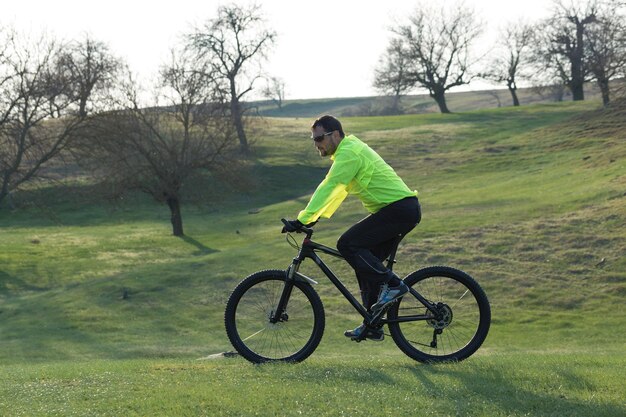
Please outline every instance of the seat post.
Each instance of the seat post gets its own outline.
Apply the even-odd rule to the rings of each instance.
[[[387,259],[387,267],[389,270],[393,270],[393,265],[396,261],[395,260],[396,253],[399,245],[404,236],[400,234],[396,238],[395,242],[392,246],[390,254],[388,258]]]

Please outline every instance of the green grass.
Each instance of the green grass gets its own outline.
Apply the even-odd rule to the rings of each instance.
[[[624,387],[610,382],[621,378],[619,367],[626,365],[623,358],[617,361],[604,355],[549,353],[482,355],[471,361],[437,366],[416,366],[395,355],[374,359],[369,353],[365,356],[314,358],[300,365],[273,365],[253,366],[237,361],[169,361],[165,360],[93,361],[86,363],[52,363],[41,366],[24,365],[19,367],[9,366],[4,369],[5,380],[0,386],[14,405],[7,407],[7,401],[0,400],[0,411],[11,410],[11,415],[92,416],[143,416],[147,415],[226,416],[301,416],[433,415],[510,416],[517,415],[618,416],[625,410],[614,399],[625,394]]]
[[[344,341],[343,330],[357,324],[359,317],[312,265],[304,265],[303,272],[321,281],[317,287],[326,308],[327,326],[320,348],[304,364],[251,366],[241,359],[198,360],[231,349],[223,329],[223,309],[230,290],[246,275],[262,268],[285,268],[295,254],[280,234],[280,217],[294,217],[327,170],[328,162],[317,157],[308,137],[309,119],[269,119],[259,124],[262,134],[254,146],[258,159],[250,163],[254,178],[253,192],[221,194],[212,201],[183,206],[186,238],[171,237],[168,210],[139,195],[115,205],[83,198],[82,188],[51,187],[15,195],[22,208],[0,214],[0,415],[112,415],[456,415],[513,416],[534,415],[616,416],[626,414],[623,371],[626,360],[623,302],[626,292],[626,116],[623,109],[599,110],[595,101],[496,109],[446,115],[435,114],[343,119],[345,129],[360,136],[389,161],[411,187],[418,188],[424,212],[423,222],[401,245],[397,269],[402,275],[424,265],[445,264],[466,270],[480,282],[491,299],[493,320],[489,337],[477,354],[463,363],[432,366],[418,364],[403,356],[390,339],[378,344]],[[332,246],[342,231],[365,214],[359,202],[349,198],[333,218],[316,225],[316,239]],[[353,290],[357,286],[349,267],[334,259],[329,264]]]

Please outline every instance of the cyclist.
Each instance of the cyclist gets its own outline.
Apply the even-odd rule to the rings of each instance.
[[[345,135],[340,121],[333,116],[325,115],[314,121],[311,127],[312,139],[321,157],[329,156],[333,162],[325,178],[318,186],[304,210],[300,211],[296,220],[289,220],[282,232],[293,232],[302,226],[315,224],[320,217],[330,218],[349,193],[356,195],[370,214],[346,231],[337,241],[337,249],[356,272],[364,308],[371,312],[378,311],[407,293],[409,288],[381,262],[388,257],[395,242],[413,229],[421,221],[421,210],[416,191],[412,191],[386,162],[373,150],[354,135]],[[384,337],[383,329],[368,330],[365,339],[382,341]],[[345,336],[352,338],[360,337],[366,326],[362,324],[355,329],[346,331]]]

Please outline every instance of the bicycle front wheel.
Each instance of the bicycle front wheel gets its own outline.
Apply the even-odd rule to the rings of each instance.
[[[410,357],[421,362],[460,361],[470,356],[480,347],[487,336],[491,319],[490,305],[485,293],[475,280],[463,272],[449,267],[438,266],[427,268],[414,272],[405,278],[404,282],[436,307],[437,314],[432,313],[416,297],[408,293],[388,310],[389,329],[394,341],[401,350]],[[409,321],[411,316],[432,317],[424,320]]]
[[[243,280],[232,293],[227,304],[225,314],[225,325],[227,334],[233,346],[241,356],[254,363],[273,361],[298,362],[310,356],[319,344],[322,337],[325,324],[323,305],[317,293],[308,283],[287,280],[285,271],[269,270],[255,273]],[[288,284],[290,293],[286,307],[281,313],[276,311],[280,298]],[[278,319],[271,322],[273,317]]]

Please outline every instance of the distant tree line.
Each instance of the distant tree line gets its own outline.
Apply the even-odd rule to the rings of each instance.
[[[506,86],[511,95],[514,106],[519,106],[518,82],[523,81],[536,85],[564,87],[570,90],[573,100],[584,100],[583,84],[593,81],[599,86],[605,106],[610,102],[609,81],[626,77],[626,5],[620,0],[594,0],[578,1],[552,0],[551,17],[536,23],[513,21],[502,28],[497,43],[485,57],[473,57],[474,45],[482,33],[484,23],[479,20],[473,10],[460,2],[437,8],[428,3],[420,3],[415,11],[392,29],[393,36],[374,73],[374,86],[381,94],[391,97],[392,111],[401,112],[398,106],[401,97],[416,89],[426,89],[438,105],[442,113],[449,113],[444,94],[454,87],[465,85],[478,78]]]

